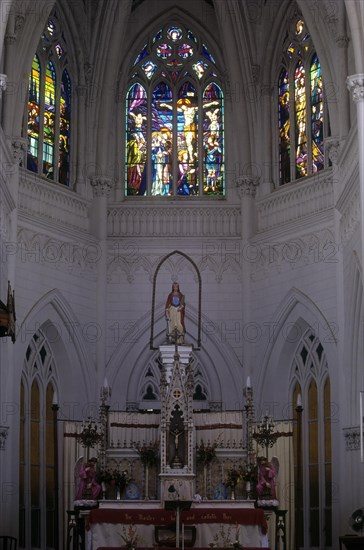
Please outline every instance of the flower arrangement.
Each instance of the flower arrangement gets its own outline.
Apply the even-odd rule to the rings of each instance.
[[[236,527],[235,533],[232,532],[234,526],[230,525],[225,529],[225,525],[221,524],[218,531],[213,538],[213,542],[209,544],[210,548],[234,548],[237,550],[241,550],[244,548],[239,541],[239,527]]]
[[[196,457],[197,462],[206,465],[212,462],[216,456],[216,452],[215,451],[217,447],[217,443],[211,444],[208,443],[206,444],[201,440],[200,444],[196,447],[197,452]]]
[[[119,533],[125,545],[125,547],[129,549],[129,550],[133,549],[137,546],[139,542],[143,542],[141,538],[138,534],[135,527],[136,526],[130,525],[127,527],[124,525],[122,528],[122,533]]]
[[[97,472],[97,478],[98,482],[103,482],[114,485],[121,490],[125,489],[126,486],[130,480],[128,476],[128,472],[126,470],[121,472],[115,468],[112,470],[104,469]]]
[[[258,472],[257,465],[252,463],[246,463],[242,469],[242,479],[247,482],[252,482],[257,481],[258,476]]]
[[[152,466],[157,464],[158,460],[159,442],[151,442],[147,443],[143,441],[142,443],[134,442],[133,446],[138,453],[140,457],[142,464],[146,466]]]
[[[229,468],[227,471],[226,479],[224,483],[225,483],[226,487],[235,488],[236,486],[243,477],[242,475],[242,471],[241,467],[237,467],[239,468]]]

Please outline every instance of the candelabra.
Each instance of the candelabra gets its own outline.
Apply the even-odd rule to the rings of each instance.
[[[87,449],[95,447],[98,444],[102,437],[102,435],[99,431],[99,427],[97,423],[90,417],[86,418],[88,419],[82,422],[81,432],[77,435],[77,439],[80,441],[81,445]]]
[[[257,443],[259,445],[267,450],[275,444],[280,435],[278,432],[275,432],[275,426],[273,420],[266,414],[261,421],[256,424],[252,437]]]

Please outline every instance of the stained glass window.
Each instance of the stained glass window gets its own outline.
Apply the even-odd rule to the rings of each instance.
[[[311,128],[312,150],[312,169],[314,173],[320,170],[324,167],[324,149],[323,145],[324,129],[324,114],[323,91],[321,68],[317,55],[314,53],[311,64],[310,76],[311,94]]]
[[[50,179],[54,179],[54,171],[53,167],[54,155],[55,133],[55,100],[56,78],[53,62],[49,61],[46,67],[45,89],[44,100],[43,138],[43,175]]]
[[[71,81],[67,70],[64,70],[61,85],[60,108],[59,142],[59,176],[58,178],[60,183],[67,184],[70,176],[70,134],[71,112]]]
[[[290,181],[290,110],[288,72],[286,69],[282,69],[279,79],[278,89],[279,91],[279,155],[280,177],[280,183],[286,183]]]
[[[60,31],[57,17],[53,16],[48,21],[44,31],[36,54],[33,59],[29,82],[27,109],[24,132],[27,134],[28,142],[27,165],[28,169],[48,179],[58,181],[65,185],[69,185],[70,181],[71,129],[71,107],[72,95],[71,80],[67,67],[66,49],[63,35]]]
[[[39,115],[40,107],[39,103],[40,97],[40,85],[41,71],[38,56],[36,55],[33,60],[31,72],[29,79],[29,86],[27,110],[27,124],[28,146],[27,168],[35,172],[38,172],[38,159],[39,137]]]
[[[165,197],[173,195],[181,196],[224,195],[224,98],[215,60],[206,44],[192,30],[172,24],[159,29],[141,49],[136,57],[130,75],[130,84],[126,97],[126,117],[125,192],[127,196],[142,196]]]
[[[304,20],[300,17],[292,22],[284,43],[282,54],[282,65],[278,79],[278,88],[279,176],[280,185],[312,175],[327,167],[328,163],[324,153],[324,138],[329,135],[328,111],[324,101],[323,81],[320,63]]]

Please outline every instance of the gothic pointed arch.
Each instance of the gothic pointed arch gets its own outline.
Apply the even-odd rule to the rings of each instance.
[[[69,187],[71,183],[71,172],[72,122],[74,95],[72,80],[72,52],[68,46],[68,41],[56,8],[49,16],[38,45],[31,67],[28,85],[28,94],[23,125],[23,134],[27,139],[27,169],[49,180],[56,181]]]
[[[157,394],[156,387],[160,381],[159,348],[151,350],[149,342],[140,347],[135,345],[135,342],[142,342],[150,329],[150,312],[146,312],[141,318],[130,324],[129,330],[118,334],[118,343],[106,366],[106,375],[111,387],[119,389],[115,398],[115,407],[121,410],[159,408],[159,389]],[[192,352],[192,361],[194,372],[194,392],[196,396],[194,406],[200,409],[221,410],[222,404],[228,402],[231,409],[240,409],[242,404],[243,373],[240,362],[218,326],[202,315],[202,322],[206,328],[205,339],[206,344],[199,349],[195,346]],[[164,306],[156,309],[154,321],[157,328],[154,336],[157,340],[165,334],[165,318]],[[189,322],[196,327],[198,322],[198,310],[193,306],[189,306]],[[158,399],[151,401],[144,401],[145,392],[155,392]],[[206,394],[206,400],[200,397]],[[200,384],[201,390],[197,388]]]
[[[165,264],[172,262],[172,269],[173,281],[177,280],[175,275],[179,272],[174,265],[184,259],[184,264],[188,265],[192,271],[198,286],[197,294],[198,302],[198,322],[196,343],[199,348],[201,344],[201,304],[202,284],[201,275],[198,267],[194,261],[188,255],[183,252],[178,250],[175,250],[164,256],[157,266],[153,278],[152,310],[151,313],[151,328],[150,345],[151,349],[154,349],[154,322],[156,302],[156,288],[158,276],[161,269]]]
[[[152,196],[157,197],[180,196],[217,196],[225,194],[224,170],[224,93],[218,63],[208,44],[211,39],[201,36],[191,26],[183,24],[180,18],[171,15],[169,19],[155,26],[140,43],[139,51],[131,62],[127,85],[125,121],[126,136],[125,138],[125,196]]]
[[[30,341],[37,329],[41,329],[52,347],[53,355],[62,366],[62,379],[64,384],[68,379],[79,380],[74,389],[75,400],[78,402],[77,394],[80,390],[84,393],[85,399],[92,401],[93,397],[93,384],[89,374],[92,360],[88,351],[86,329],[87,325],[83,325],[62,293],[57,289],[53,289],[41,297],[32,307],[25,316],[19,328],[19,332],[22,336],[19,340],[17,350],[17,356],[21,365]],[[59,390],[61,397],[62,389],[60,385]]]

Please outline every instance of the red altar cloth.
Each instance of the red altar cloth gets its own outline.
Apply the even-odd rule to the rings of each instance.
[[[186,525],[213,523],[223,523],[247,525],[259,525],[263,534],[267,533],[267,523],[263,509],[248,509],[242,508],[238,509],[232,508],[233,509],[222,508],[218,509],[200,508],[193,508],[190,510],[180,512],[180,522]],[[167,525],[175,522],[176,516],[176,512],[160,509],[148,509],[143,511],[134,509],[127,510],[115,509],[91,509],[88,518],[88,524],[101,523],[139,524],[152,525]]]
[[[127,550],[127,548],[125,547],[98,547],[97,550]],[[244,550],[262,550],[262,547],[246,547],[245,545]],[[151,550],[151,548],[149,547],[136,547],[136,550]],[[202,548],[195,548],[194,546],[193,550],[211,550],[210,547]],[[159,545],[158,550],[171,550],[171,547],[160,547]],[[264,548],[264,550],[270,550],[270,548]]]

